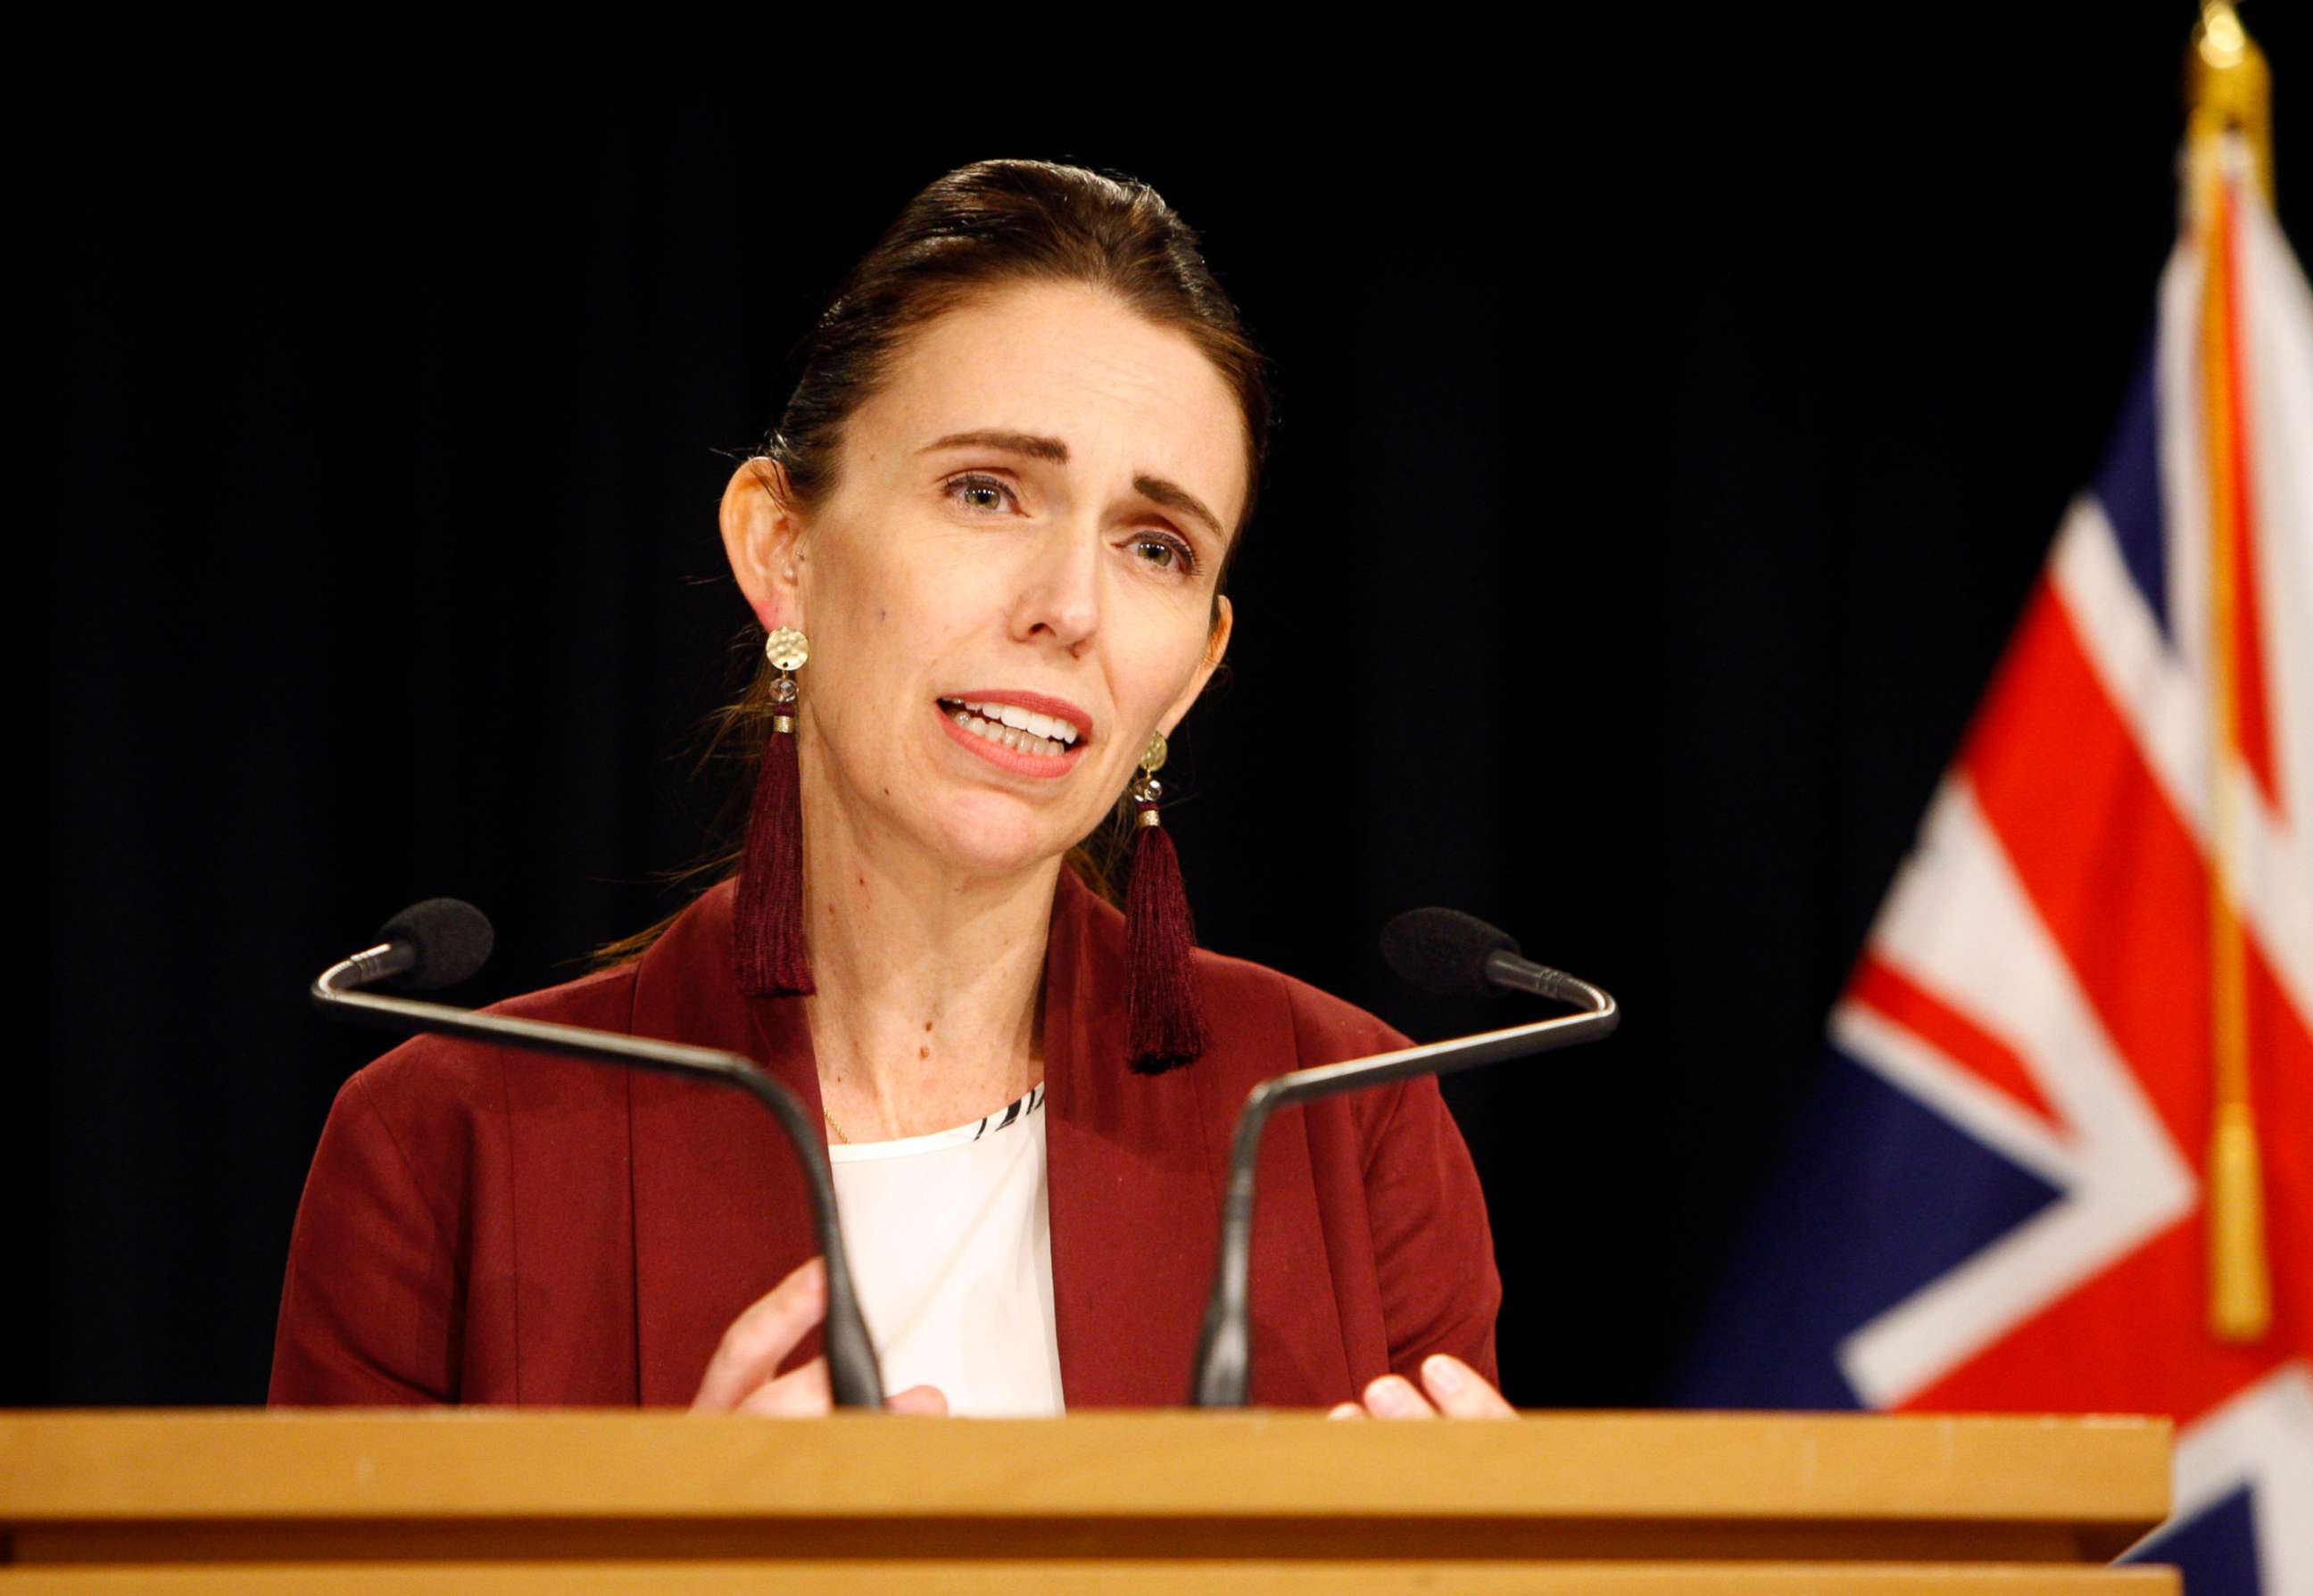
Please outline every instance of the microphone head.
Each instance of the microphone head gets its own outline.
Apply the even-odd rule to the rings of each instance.
[[[435,898],[412,905],[388,920],[377,933],[380,943],[406,943],[415,952],[416,963],[392,985],[409,990],[430,990],[456,985],[474,976],[487,961],[494,947],[494,931],[485,914],[471,904],[452,898]]]
[[[1486,997],[1500,995],[1500,988],[1487,977],[1486,962],[1496,951],[1519,954],[1519,944],[1506,933],[1470,915],[1448,908],[1434,907],[1411,910],[1395,916],[1383,929],[1380,941],[1385,960],[1401,978],[1432,995],[1452,997]]]

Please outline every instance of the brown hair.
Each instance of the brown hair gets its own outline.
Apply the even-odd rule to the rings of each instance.
[[[882,389],[910,335],[977,296],[1016,284],[1077,283],[1101,289],[1151,322],[1190,337],[1230,386],[1244,414],[1247,469],[1244,503],[1216,583],[1216,602],[1253,511],[1272,422],[1266,363],[1200,251],[1195,234],[1151,187],[1130,179],[1042,161],[1004,160],[976,162],[944,175],[914,197],[857,266],[789,358],[796,374],[790,396],[758,453],[783,468],[790,505],[808,513],[835,489],[842,430],[860,407]],[[773,673],[764,662],[742,697],[709,718],[707,759],[730,756],[752,773],[769,733]],[[1069,851],[1068,866],[1106,897],[1124,837],[1114,824]],[[604,963],[636,957],[672,924],[673,917],[596,951]],[[676,878],[721,880],[736,870],[741,849],[735,841]],[[726,810],[726,819],[744,821],[744,791]]]

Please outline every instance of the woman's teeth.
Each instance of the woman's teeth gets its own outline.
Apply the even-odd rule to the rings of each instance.
[[[1057,758],[1066,753],[1078,733],[1072,723],[1012,706],[941,700],[943,709],[964,730],[989,741],[1032,756]]]

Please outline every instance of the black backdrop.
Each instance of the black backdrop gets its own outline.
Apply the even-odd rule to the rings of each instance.
[[[1289,969],[1429,1036],[1485,1017],[1415,1000],[1381,971],[1372,934],[1389,912],[1427,900],[1467,906],[1622,995],[1629,1019],[1607,1048],[1449,1086],[1488,1187],[1506,1281],[1505,1387],[1523,1405],[1646,1404],[1664,1391],[1737,1218],[1819,1062],[1822,1019],[2140,353],[2169,241],[2185,4],[2082,4],[2022,20],[1910,3],[1768,23],[1587,13],[1542,45],[1375,36],[1264,57],[1188,38],[927,40],[768,27],[682,39],[632,15],[507,38],[215,26],[163,38],[59,7],[43,34],[9,370],[35,401],[18,448],[28,789],[34,810],[5,1176],[24,1258],[7,1404],[259,1401],[290,1217],[330,1096],[372,1046],[308,1014],[303,983],[408,899],[453,891],[489,908],[502,950],[473,1002],[550,982],[667,906],[652,873],[691,858],[715,802],[674,754],[733,677],[741,608],[719,574],[712,513],[730,450],[761,434],[784,354],[840,271],[923,180],[990,153],[1069,158],[1148,178],[1185,213],[1281,367],[1281,426],[1264,507],[1232,587],[1240,617],[1230,680],[1186,724],[1175,824],[1206,943]],[[2308,236],[2291,89],[2313,76],[2306,25],[2249,7],[2280,78],[2282,219]]]

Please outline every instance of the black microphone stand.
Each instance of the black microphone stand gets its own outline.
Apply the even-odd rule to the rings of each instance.
[[[400,1033],[438,1033],[687,1076],[743,1091],[779,1119],[802,1162],[813,1200],[818,1239],[826,1270],[827,1306],[823,1334],[833,1403],[840,1407],[881,1409],[884,1399],[879,1364],[861,1314],[840,1234],[831,1176],[818,1131],[794,1092],[741,1054],[465,1010],[448,1005],[369,994],[356,988],[406,974],[418,960],[408,942],[381,943],[331,966],[315,979],[310,993],[316,1007],[373,1028]]]
[[[1200,1331],[1191,1402],[1197,1407],[1244,1407],[1248,1402],[1250,1381],[1250,1251],[1259,1143],[1273,1113],[1288,1105],[1420,1074],[1447,1073],[1592,1041],[1612,1033],[1620,1020],[1614,998],[1588,982],[1524,960],[1498,956],[1486,963],[1488,978],[1541,995],[1587,1005],[1586,1013],[1294,1072],[1264,1081],[1252,1091],[1235,1127],[1216,1276]]]

